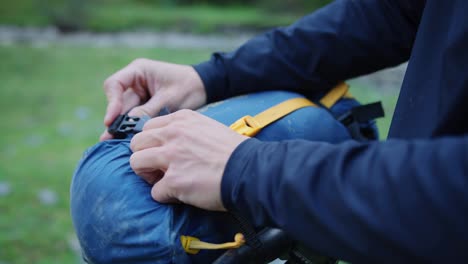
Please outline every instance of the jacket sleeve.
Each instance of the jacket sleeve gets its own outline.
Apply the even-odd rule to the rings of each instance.
[[[398,64],[408,59],[416,33],[424,4],[423,0],[361,0],[357,1],[339,0],[305,17],[288,27],[276,29],[252,39],[232,53],[215,53],[209,61],[196,65],[195,68],[203,80],[207,93],[209,102],[215,101],[243,93],[265,90],[292,90],[307,95],[316,90],[327,90],[340,81]]]
[[[257,225],[280,227],[300,241],[323,254],[358,263],[453,263],[468,259],[468,226],[468,135],[464,136],[412,141],[390,140],[386,142],[364,143],[348,142],[337,145],[307,141],[263,142],[253,139],[246,140],[235,150],[227,164],[222,181],[222,199],[226,208],[237,212]]]

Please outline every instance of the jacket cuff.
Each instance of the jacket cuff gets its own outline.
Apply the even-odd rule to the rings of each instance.
[[[221,196],[224,207],[229,211],[238,211],[238,208],[236,208],[236,200],[240,198],[239,195],[239,183],[243,180],[241,180],[244,175],[249,175],[246,171],[250,159],[252,155],[255,155],[255,150],[263,143],[257,139],[251,138],[241,143],[234,151],[230,157],[225,168],[221,184]]]
[[[221,58],[221,54],[217,53],[212,55],[210,60],[193,66],[195,70],[199,75],[204,85],[207,96],[207,103],[215,102],[224,99],[226,94],[227,86],[227,76],[224,65]]]

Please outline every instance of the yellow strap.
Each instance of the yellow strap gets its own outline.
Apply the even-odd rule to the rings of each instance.
[[[255,136],[261,129],[292,112],[304,107],[313,106],[318,107],[317,105],[305,98],[294,98],[285,101],[270,108],[253,117],[248,115],[240,118],[229,127],[240,134],[251,137]],[[338,100],[345,96],[349,96],[349,91],[348,93],[349,86],[343,82],[342,82],[329,91],[320,101],[320,104],[328,108],[332,107]]]
[[[304,107],[311,106],[318,106],[305,98],[293,98],[276,105],[262,112],[254,117],[248,115],[241,118],[232,124],[230,127],[232,129],[240,134],[251,137],[255,136],[261,129],[284,116],[294,111]]]
[[[354,97],[349,91],[347,92],[343,95],[343,98],[351,99],[355,98]]]
[[[327,108],[331,108],[337,101],[343,97],[348,94],[349,87],[346,83],[342,82],[341,82],[326,94],[320,101],[321,104]]]
[[[181,240],[182,246],[187,253],[192,254],[196,254],[202,249],[214,250],[219,249],[225,249],[238,248],[244,244],[245,243],[245,239],[243,235],[241,233],[237,233],[234,238],[234,242],[230,242],[226,243],[218,244],[209,243],[201,241],[198,238],[189,236],[181,236]]]

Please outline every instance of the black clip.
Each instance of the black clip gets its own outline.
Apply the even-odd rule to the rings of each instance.
[[[362,105],[354,107],[349,111],[337,118],[348,130],[353,138],[359,141],[365,141],[377,139],[377,134],[371,129],[362,128],[361,125],[370,121],[377,118],[384,117],[384,111],[381,102],[369,103],[371,104]]]
[[[142,131],[144,124],[152,117],[145,115],[141,117],[136,117],[128,116],[128,113],[123,115],[119,115],[109,127],[108,130],[109,133],[112,134],[115,139],[122,139],[126,138],[130,134],[136,134]],[[158,115],[159,116],[170,114],[169,108],[165,107],[161,109]]]
[[[148,116],[138,117],[134,117],[128,116],[128,113],[123,115],[119,115],[109,127],[108,130],[109,133],[112,134],[115,139],[122,139],[126,138],[130,134],[134,134],[138,133],[142,131],[144,124],[151,118]]]

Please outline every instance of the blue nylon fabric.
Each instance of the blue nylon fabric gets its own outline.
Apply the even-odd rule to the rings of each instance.
[[[111,140],[99,143],[85,152],[72,180],[71,193],[71,209],[74,226],[83,251],[83,258],[90,263],[206,263],[206,259],[214,259],[219,253],[214,251],[203,251],[196,255],[187,255],[182,249],[179,238],[181,234],[194,236],[208,242],[231,241],[236,231],[234,223],[223,225],[233,221],[227,215],[213,212],[206,212],[189,206],[179,205],[166,205],[155,202],[150,195],[151,186],[139,178],[131,169],[129,163],[129,158],[132,152],[129,148],[130,138],[120,140]]]
[[[180,235],[188,235],[197,237],[204,241],[218,243],[232,241],[234,234],[240,231],[231,217],[224,213],[208,212],[185,205],[175,205],[161,204],[153,200],[150,195],[151,186],[145,182],[132,171],[129,164],[129,158],[132,153],[128,146],[132,136],[122,140],[110,140],[99,143],[86,151],[76,169],[71,183],[71,213],[73,222],[82,250],[84,259],[91,263],[210,263],[223,251],[202,251],[196,255],[188,255],[184,253],[179,240]],[[341,142],[350,138],[346,129],[325,110],[313,107],[307,107],[293,113],[269,126],[257,136],[261,140],[270,140],[300,138],[333,142]],[[235,98],[208,106],[199,111],[227,125],[247,114],[254,115],[280,102],[300,95],[289,92],[276,91],[249,95]],[[336,114],[343,113],[358,102],[346,99],[339,102],[332,110]]]

